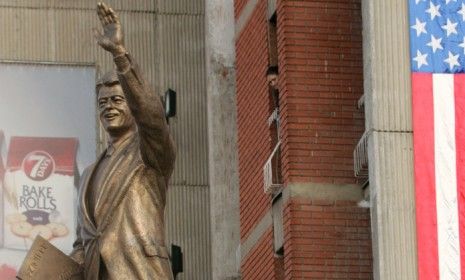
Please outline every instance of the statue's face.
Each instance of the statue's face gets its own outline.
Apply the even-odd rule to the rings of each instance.
[[[99,90],[97,104],[98,104],[99,116],[100,120],[106,131],[110,134],[116,134],[123,133],[128,130],[135,125],[135,121],[132,115],[125,98],[122,88],[119,84],[117,84],[110,86],[102,86]]]

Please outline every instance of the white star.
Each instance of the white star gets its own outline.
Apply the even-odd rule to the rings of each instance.
[[[427,53],[423,54],[418,50],[417,51],[417,55],[413,60],[417,62],[417,68],[419,69],[424,65],[428,65],[426,58],[428,54]]]
[[[433,53],[435,53],[437,49],[441,49],[442,50],[443,48],[441,44],[442,38],[440,38],[436,39],[432,34],[431,37],[431,41],[428,43],[426,44],[431,47],[432,47]]]
[[[452,1],[456,2],[458,0],[446,0],[446,4],[447,4]]]
[[[443,27],[441,28],[447,31],[447,37],[451,34],[453,33],[457,34],[456,27],[458,23],[453,23],[449,20],[451,19],[447,19],[447,24],[440,27]]]
[[[462,6],[461,11],[460,9],[457,13],[462,15],[462,18],[464,22],[465,20],[465,4],[463,3],[462,2]]]
[[[438,4],[436,7],[431,1],[430,4],[430,8],[425,11],[428,13],[430,13],[431,20],[435,20],[434,19],[436,16],[441,17],[441,13],[440,15],[439,10],[440,5]]]
[[[460,64],[458,62],[459,55],[453,55],[449,50],[448,54],[448,58],[443,61],[449,64],[450,71],[451,70],[455,67],[453,66],[460,66]]]
[[[426,22],[420,22],[417,17],[416,20],[416,24],[411,26],[411,28],[415,29],[418,37],[423,33],[427,34],[426,30],[425,25],[426,27]]]
[[[465,53],[465,37],[464,35],[463,42],[460,44],[458,45],[462,48],[464,48],[464,55]]]

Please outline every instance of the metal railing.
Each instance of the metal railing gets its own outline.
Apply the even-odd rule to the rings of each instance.
[[[282,188],[283,184],[280,180],[281,177],[279,173],[280,171],[279,167],[280,153],[280,146],[281,142],[279,141],[275,147],[272,153],[266,162],[263,168],[264,180],[264,192],[267,194],[274,194],[278,192]]]
[[[353,155],[354,159],[354,174],[357,179],[361,182],[365,182],[368,178],[368,135],[369,135],[368,131],[365,131],[355,148]]]

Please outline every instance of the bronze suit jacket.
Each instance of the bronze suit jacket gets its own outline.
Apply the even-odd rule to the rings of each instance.
[[[87,196],[93,171],[102,157],[94,164],[86,169],[81,180],[79,193],[77,237],[71,257],[84,266],[86,279],[173,279],[168,253],[165,247],[164,224],[164,212],[168,182],[174,166],[175,151],[165,118],[163,107],[158,96],[152,92],[129,55],[115,58],[118,71],[118,77],[122,86],[129,106],[138,126],[138,131],[120,146],[110,158],[102,186],[102,193],[96,205],[89,205]],[[106,267],[107,275],[98,275],[103,263]]]

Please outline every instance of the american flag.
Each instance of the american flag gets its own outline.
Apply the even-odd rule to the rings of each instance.
[[[465,47],[465,0],[409,0],[410,53],[412,76],[414,148],[417,234],[419,279],[465,279],[465,128]]]

